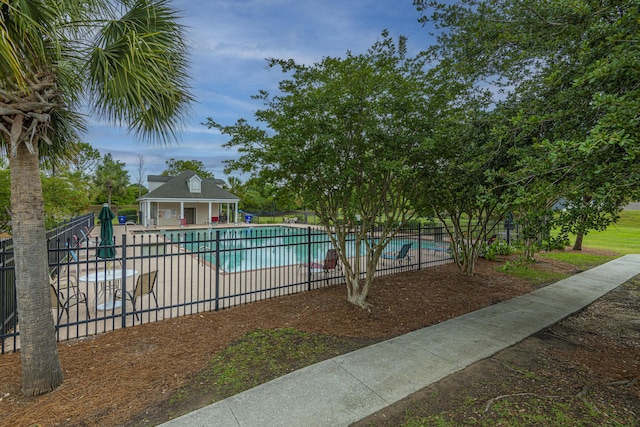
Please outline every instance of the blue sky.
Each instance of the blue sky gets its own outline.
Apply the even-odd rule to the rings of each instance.
[[[103,154],[110,152],[115,159],[126,163],[131,182],[137,182],[138,174],[136,165],[138,153],[143,156],[145,167],[144,186],[147,174],[160,174],[165,168],[165,161],[171,158],[202,161],[207,169],[218,178],[225,179],[223,160],[238,157],[236,152],[220,147],[229,139],[201,125],[209,117],[222,124],[232,124],[240,117],[252,121],[254,111],[262,104],[249,98],[261,89],[276,93],[277,83],[285,77],[278,69],[266,69],[266,58],[294,59],[297,63],[312,64],[327,56],[344,57],[347,51],[362,53],[378,40],[382,31],[387,28],[395,39],[401,34],[408,37],[409,54],[412,55],[427,47],[431,41],[427,29],[417,22],[419,15],[409,0],[175,0],[171,3],[181,12],[182,23],[186,26],[191,66],[191,83],[196,100],[191,118],[179,141],[168,147],[148,145],[137,141],[124,130],[93,121],[84,139]],[[244,181],[248,177],[236,172],[229,175],[239,177]]]

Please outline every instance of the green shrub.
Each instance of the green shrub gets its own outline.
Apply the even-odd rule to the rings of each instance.
[[[118,216],[125,216],[134,215],[137,217],[138,212],[137,209],[127,208],[123,208],[118,210]]]
[[[123,208],[118,210],[117,216],[125,216],[127,222],[132,222],[137,223],[138,221],[138,213],[137,209],[131,208]]]
[[[496,241],[485,247],[483,257],[490,261],[495,261],[498,255],[503,256],[508,256],[514,252],[514,248],[510,245],[505,242],[507,241]]]

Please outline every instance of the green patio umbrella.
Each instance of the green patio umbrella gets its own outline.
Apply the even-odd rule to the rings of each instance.
[[[111,259],[115,257],[116,251],[114,246],[112,221],[115,216],[107,204],[105,203],[98,216],[101,223],[100,228],[100,242],[97,251],[97,257],[104,259]]]

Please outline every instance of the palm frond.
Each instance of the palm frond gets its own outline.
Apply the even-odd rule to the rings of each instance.
[[[134,2],[130,10],[119,19],[111,21],[102,29],[90,56],[89,72],[91,100],[96,114],[109,122],[130,127],[130,131],[143,140],[167,143],[176,138],[177,132],[182,127],[189,111],[189,103],[193,100],[185,77],[187,73],[186,47],[182,28],[177,22],[177,14],[162,0],[139,0]]]
[[[53,18],[52,11],[42,2],[35,0],[20,0],[16,1],[0,0],[0,65],[0,81],[4,90],[25,90],[28,86],[27,81],[29,74],[43,62],[46,62],[47,52],[45,41],[50,34],[48,24]]]
[[[81,140],[79,134],[86,130],[83,117],[72,111],[59,109],[52,113],[46,138],[41,138],[39,145],[39,152],[42,165],[47,169],[58,169],[68,164],[79,152]]]

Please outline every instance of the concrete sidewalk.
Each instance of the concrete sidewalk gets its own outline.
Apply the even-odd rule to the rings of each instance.
[[[530,293],[483,309],[304,368],[163,424],[164,427],[222,426],[226,427],[303,426],[346,426],[390,405],[414,392],[516,343],[574,313],[640,273],[640,255],[628,255]]]

